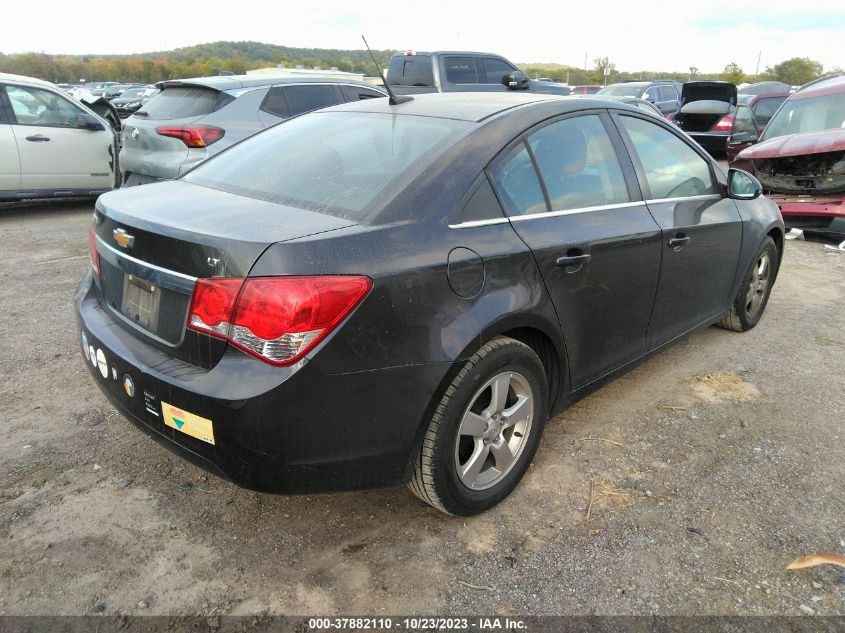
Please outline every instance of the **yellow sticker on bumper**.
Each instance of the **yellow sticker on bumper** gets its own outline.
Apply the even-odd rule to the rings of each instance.
[[[201,417],[178,408],[163,401],[161,401],[163,416],[166,425],[195,438],[213,445],[215,444],[212,424],[211,420]]]

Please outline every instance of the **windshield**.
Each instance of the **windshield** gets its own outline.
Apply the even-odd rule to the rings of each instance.
[[[321,212],[358,221],[366,216],[375,200],[397,185],[408,182],[451,146],[473,125],[469,122],[417,116],[348,112],[323,112],[297,117],[250,138],[202,164],[184,177],[185,181],[215,189],[277,203]]]
[[[772,118],[760,140],[764,140],[790,134],[819,131],[829,129],[845,127],[845,92],[802,99],[788,99]]]
[[[603,95],[612,96],[622,96],[639,97],[647,86],[649,84],[634,83],[629,84],[617,84],[605,87],[600,90],[596,93],[599,96]]]

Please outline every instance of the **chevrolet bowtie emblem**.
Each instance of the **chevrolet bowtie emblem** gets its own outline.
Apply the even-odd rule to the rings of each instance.
[[[128,234],[125,230],[121,229],[115,229],[113,232],[113,237],[117,244],[122,247],[126,249],[131,249],[134,243],[134,236]]]

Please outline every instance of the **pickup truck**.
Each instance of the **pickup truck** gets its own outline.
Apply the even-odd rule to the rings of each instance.
[[[396,95],[406,95],[436,92],[497,92],[510,90],[519,91],[524,90],[545,94],[570,95],[570,89],[565,85],[531,79],[508,60],[495,54],[459,51],[418,52],[407,51],[392,55],[388,67],[386,81]]]

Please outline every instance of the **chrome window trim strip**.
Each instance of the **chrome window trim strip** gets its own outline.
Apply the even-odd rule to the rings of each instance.
[[[645,201],[631,201],[631,202],[585,207],[524,215],[511,217],[510,221],[524,221],[543,218],[564,216],[608,210],[645,206]]]
[[[501,217],[499,218],[494,218],[483,220],[471,221],[448,225],[448,228],[453,229],[459,229],[470,228],[508,223],[508,217]]]
[[[717,194],[708,194],[693,196],[689,196],[673,198],[655,199],[651,199],[646,201],[647,204],[654,204],[672,202],[678,202],[694,200],[720,199],[722,198],[721,194],[715,193]]]
[[[97,244],[103,247],[101,251],[98,247],[99,254],[125,273],[133,274],[161,287],[165,288],[192,295],[197,278],[181,273],[169,270],[133,257],[119,251],[104,241],[98,234],[96,240]]]

